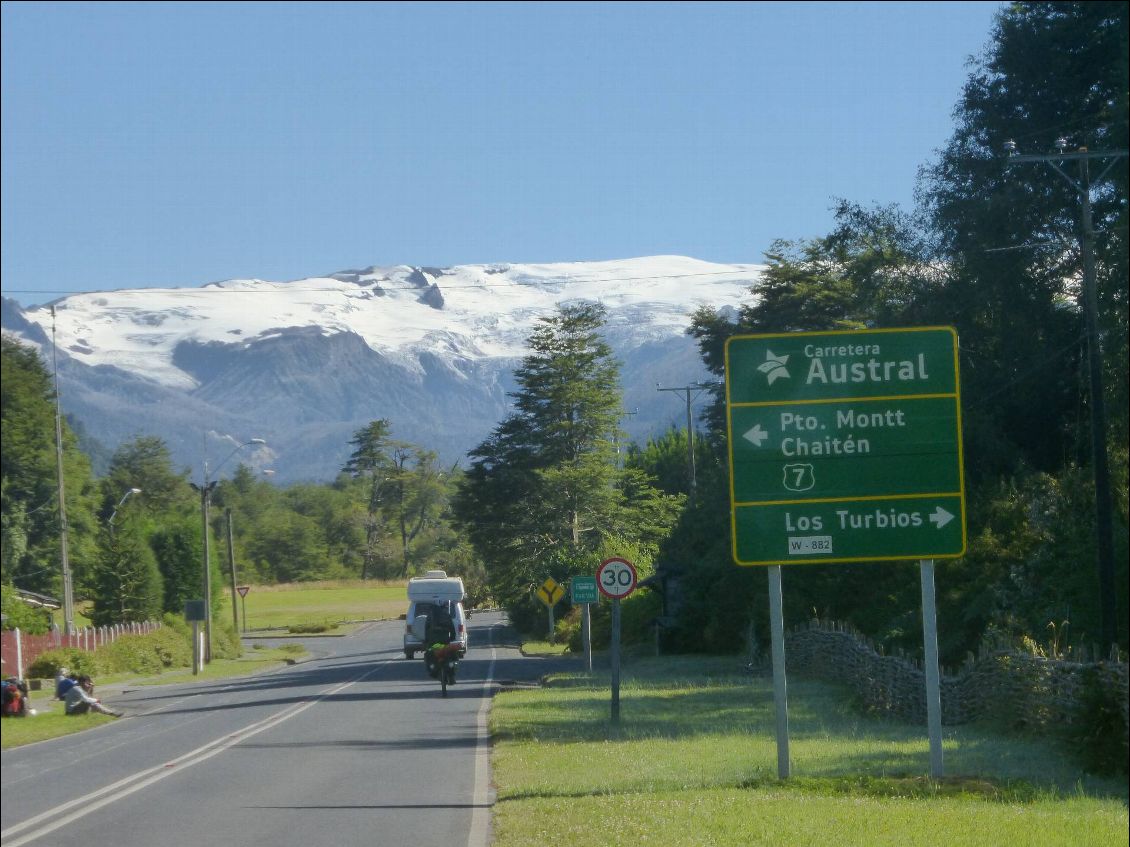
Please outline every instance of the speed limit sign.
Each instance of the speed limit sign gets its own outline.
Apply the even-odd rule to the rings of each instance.
[[[597,571],[597,581],[599,589],[605,596],[614,599],[621,599],[627,597],[635,590],[637,579],[637,573],[633,564],[624,558],[613,557],[603,561]]]

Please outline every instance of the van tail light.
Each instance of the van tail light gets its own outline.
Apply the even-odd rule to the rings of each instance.
[[[459,623],[458,628],[458,633],[461,635],[464,631],[464,625]]]

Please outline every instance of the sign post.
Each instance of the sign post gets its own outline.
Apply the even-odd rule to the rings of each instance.
[[[738,565],[769,565],[780,776],[789,775],[782,619],[774,608],[781,597],[779,565],[788,564],[920,559],[921,567],[932,776],[941,777],[940,694],[934,602],[933,559],[963,556],[966,548],[965,507],[957,337],[950,327],[916,328],[733,336],[726,343],[726,391],[729,444],[733,557]]]
[[[920,574],[923,618],[925,674],[928,733],[930,746],[930,773],[932,778],[939,779],[944,775],[941,729],[941,704],[935,596],[934,561],[927,559],[920,562]]]
[[[780,565],[769,566],[769,591],[771,626],[771,643],[778,767],[778,779],[788,779],[791,774],[789,743],[787,702],[787,682],[785,668],[785,659],[782,574]]]
[[[592,673],[591,628],[591,605],[597,602],[599,597],[596,577],[586,575],[573,577],[570,583],[572,605],[582,605],[582,633],[586,672]]]
[[[244,634],[248,631],[246,608],[246,596],[250,589],[250,586],[243,585],[236,588],[241,598],[243,629]]]
[[[600,592],[612,600],[612,629],[610,646],[612,683],[611,720],[613,725],[619,725],[620,713],[620,600],[630,595],[636,586],[637,573],[633,564],[625,558],[613,557],[603,561],[598,569],[596,577]]]
[[[565,588],[549,576],[537,590],[538,599],[547,606],[548,614],[548,642],[553,643],[555,635],[555,625],[553,607],[564,597]]]
[[[206,620],[206,601],[193,599],[184,602],[184,615],[186,620],[191,622],[193,630],[193,674],[198,675],[202,670],[205,653],[202,641],[201,622]]]

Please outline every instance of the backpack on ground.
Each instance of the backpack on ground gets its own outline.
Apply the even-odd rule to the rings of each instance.
[[[11,677],[3,680],[2,685],[2,713],[3,717],[23,717],[27,715],[28,705],[28,687],[25,681]]]

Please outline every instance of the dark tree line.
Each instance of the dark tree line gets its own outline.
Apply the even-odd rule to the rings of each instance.
[[[692,330],[710,370],[722,377],[724,339],[739,333],[952,324],[959,332],[970,539],[968,554],[938,570],[941,640],[948,661],[957,661],[986,634],[1029,635],[1039,641],[1067,629],[1066,640],[1089,644],[1100,639],[1089,424],[1090,398],[1084,368],[1086,338],[1080,294],[1079,199],[1052,168],[1009,165],[1005,143],[1012,140],[1029,152],[1051,152],[1062,137],[1070,149],[1127,149],[1127,4],[1118,3],[1017,3],[1000,12],[989,51],[977,58],[955,112],[956,129],[936,161],[921,170],[918,209],[864,208],[844,200],[838,204],[835,230],[820,239],[773,244],[764,281],[733,323],[708,308],[696,314]],[[763,574],[732,571],[720,540],[726,483],[724,406],[719,397],[704,418],[715,450],[714,480],[663,550],[659,565],[694,573],[690,592],[682,643],[701,643],[702,626],[690,622],[706,619],[710,648],[735,643],[752,615],[766,633]],[[1122,157],[1093,188],[1099,311],[1114,486],[1119,642],[1127,645],[1127,162]],[[920,642],[916,573],[912,568],[867,564],[856,566],[811,566],[786,572],[786,603],[792,622],[814,615],[846,619],[885,643],[914,649]]]

